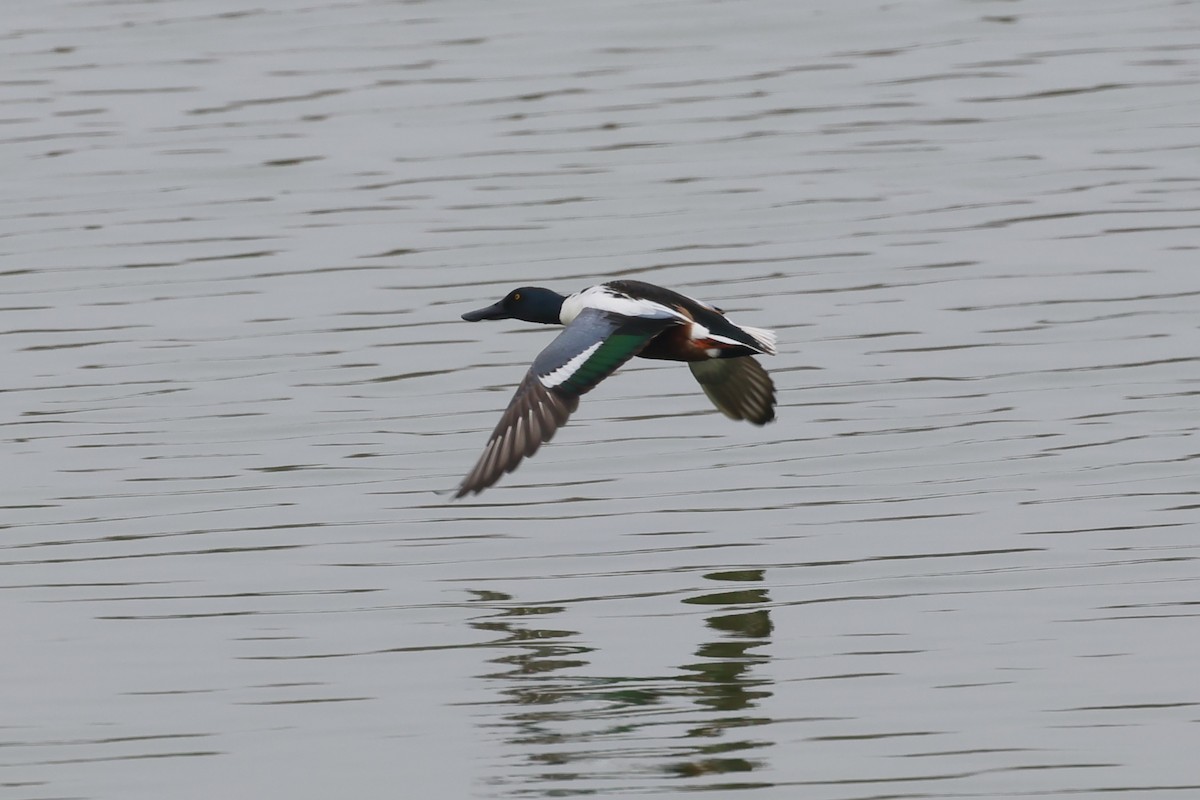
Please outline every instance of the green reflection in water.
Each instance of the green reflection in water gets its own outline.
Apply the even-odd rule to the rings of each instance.
[[[771,742],[747,737],[751,729],[761,730],[773,720],[750,712],[773,694],[769,678],[757,677],[769,656],[759,650],[769,642],[773,629],[769,609],[748,607],[770,602],[764,588],[727,589],[729,583],[763,582],[764,570],[712,572],[703,577],[720,585],[720,590],[686,598],[685,604],[712,606],[715,613],[705,619],[706,635],[673,674],[629,676],[585,674],[595,648],[581,642],[581,632],[544,624],[570,606],[522,604],[512,596],[494,591],[475,592],[475,602],[488,612],[470,625],[497,637],[487,646],[501,651],[488,662],[501,668],[479,676],[491,684],[501,716],[487,715],[482,727],[500,731],[509,755],[491,783],[510,786],[514,794],[554,796],[653,788],[663,780],[688,780],[695,791],[770,786],[766,783],[710,783],[704,777],[762,770]]]

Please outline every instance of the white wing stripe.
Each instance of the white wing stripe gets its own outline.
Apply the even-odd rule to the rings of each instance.
[[[558,368],[543,376],[538,376],[539,381],[547,388],[553,388],[565,382],[603,345],[604,341],[599,341],[590,346]]]

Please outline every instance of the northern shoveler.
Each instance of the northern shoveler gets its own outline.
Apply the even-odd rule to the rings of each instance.
[[[546,288],[524,287],[513,290],[494,305],[461,315],[467,321],[510,319],[566,326],[565,330],[538,355],[492,433],[479,460],[454,493],[456,498],[485,490],[550,439],[578,406],[578,398],[634,356],[686,362],[708,398],[728,417],[762,425],[774,419],[775,392],[771,377],[752,355],[776,353],[776,335],[768,330],[733,324],[721,309],[665,288],[635,280],[619,280],[593,286],[566,297]]]

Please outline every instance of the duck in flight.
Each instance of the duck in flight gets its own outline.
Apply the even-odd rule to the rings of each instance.
[[[524,287],[513,290],[494,305],[461,315],[467,321],[510,319],[567,326],[536,358],[492,433],[478,461],[453,494],[457,498],[485,490],[550,439],[576,409],[580,397],[634,356],[686,362],[706,395],[725,416],[762,425],[774,419],[775,388],[769,375],[753,356],[776,353],[776,336],[772,331],[732,323],[721,309],[662,287],[636,280],[619,280],[593,286],[566,297],[543,287]]]

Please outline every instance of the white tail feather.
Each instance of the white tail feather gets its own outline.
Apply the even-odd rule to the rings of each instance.
[[[773,331],[749,326],[739,325],[739,328],[757,342],[761,349],[766,353],[772,355],[776,355],[776,345],[777,339],[776,335]]]
[[[776,334],[770,330],[734,324],[737,328],[749,336],[756,344],[758,349],[767,354],[776,355]],[[710,339],[734,346],[747,346],[744,341],[714,333],[697,321],[692,321],[689,332],[692,339]]]

